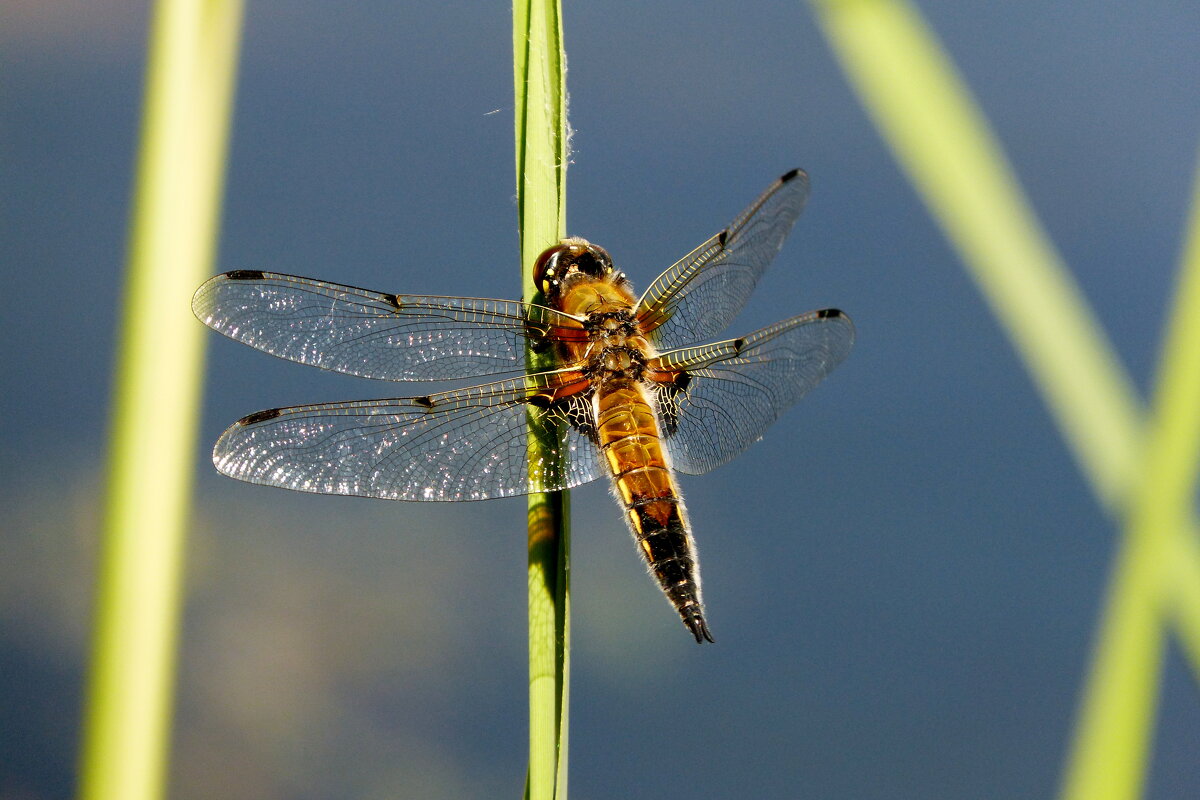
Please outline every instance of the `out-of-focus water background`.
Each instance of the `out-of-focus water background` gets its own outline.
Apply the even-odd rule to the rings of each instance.
[[[603,485],[574,492],[571,790],[573,797],[1050,798],[1057,786],[1117,531],[1098,508],[1008,342],[860,109],[803,4],[671,2],[643,5],[565,2],[574,162],[568,176],[568,230],[604,245],[639,286],[728,221],[779,173],[798,165],[812,173],[813,198],[787,245],[734,329],[741,333],[803,310],[837,305],[856,320],[859,342],[848,361],[733,465],[683,482],[702,557],[715,646],[697,647],[649,580]],[[407,388],[332,375],[265,356],[212,334],[210,353],[170,779],[171,798],[515,798],[524,779],[526,742],[524,501],[428,505],[311,496],[240,484],[214,474],[206,450],[227,423],[253,410],[285,404],[412,394]],[[0,799],[64,798],[73,791],[118,304],[140,107],[148,4],[129,0],[13,0],[0,27],[2,321],[0,605]],[[266,268],[395,292],[511,297],[519,295],[512,133],[511,20],[508,4],[263,2],[249,3],[218,268]],[[1176,263],[1200,130],[1200,14],[1192,3],[928,2],[920,4],[987,112],[1034,205],[1143,392],[1149,387]],[[1166,668],[1148,796],[1157,800],[1200,796],[1200,697],[1173,642]],[[188,315],[188,297],[162,297]]]

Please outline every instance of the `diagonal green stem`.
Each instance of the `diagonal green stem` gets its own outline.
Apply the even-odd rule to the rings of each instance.
[[[1083,299],[1083,295],[1033,213],[984,118],[941,47],[914,7],[902,0],[812,0],[820,24],[878,130],[954,247],[1030,370],[1086,474],[1107,507],[1114,508],[1127,491],[1138,465],[1141,407],[1134,388],[1114,358],[1104,332]]]
[[[1200,450],[1200,176],[1198,169],[1193,200],[1189,241],[1185,251],[1173,308],[1166,331],[1140,479],[1132,489],[1125,534],[1114,575],[1072,757],[1064,784],[1064,797],[1074,800],[1132,800],[1142,793],[1158,696],[1157,683],[1165,647],[1165,623],[1171,611],[1193,664],[1200,664],[1195,627],[1200,609],[1200,583],[1177,563],[1196,559],[1196,540],[1188,528]]]
[[[821,26],[879,131],[959,253],[1027,365],[1100,502],[1112,515],[1130,520],[1116,565],[1063,797],[1075,800],[1136,797],[1144,774],[1156,699],[1163,637],[1163,608],[1169,608],[1194,670],[1200,673],[1200,529],[1190,511],[1176,503],[1182,486],[1194,487],[1194,448],[1188,434],[1199,404],[1177,363],[1191,363],[1182,341],[1200,342],[1193,326],[1167,342],[1150,443],[1143,454],[1143,412],[1138,398],[1096,319],[1025,201],[993,135],[946,56],[914,7],[904,0],[810,0]],[[1182,330],[1179,319],[1195,325],[1200,315],[1189,296],[1190,267],[1183,280],[1173,330]],[[1157,473],[1172,497],[1162,508],[1140,493],[1149,489],[1140,475],[1148,468]],[[1193,212],[1193,230],[1187,263],[1195,262],[1200,223]],[[1170,421],[1158,416],[1171,410]]]
[[[1167,554],[1174,586],[1170,599],[1178,633],[1195,669],[1200,672],[1200,539],[1197,523],[1189,518],[1189,498],[1194,497],[1198,475],[1197,450],[1200,446],[1200,162],[1198,158],[1193,187],[1187,234],[1183,251],[1175,304],[1168,324],[1155,411],[1155,416],[1163,428],[1165,471],[1171,475],[1164,487],[1169,493],[1166,498],[1182,516],[1174,522],[1177,535],[1170,538],[1171,551]]]
[[[184,533],[189,510],[203,360],[203,330],[187,311],[192,290],[212,270],[242,18],[241,0],[161,0],[154,6],[122,323],[114,389],[106,514],[84,724],[79,795],[88,800],[151,800],[162,795],[169,740]]]
[[[565,67],[560,6],[556,0],[514,0],[514,77],[517,190],[524,301],[533,303],[542,300],[533,281],[533,266],[538,254],[565,236],[565,182],[568,129],[566,115]],[[530,750],[526,797],[541,800],[566,798],[569,666],[569,500],[566,491],[531,494],[528,512],[528,558]],[[550,452],[556,443],[543,440],[531,425],[529,449],[531,466],[558,458]],[[527,353],[529,370],[551,367],[550,354]]]

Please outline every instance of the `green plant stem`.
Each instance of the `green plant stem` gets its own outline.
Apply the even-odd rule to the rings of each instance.
[[[565,183],[568,132],[566,114],[565,70],[560,5],[554,0],[514,0],[514,78],[517,190],[524,301],[537,303],[542,300],[533,281],[533,265],[538,254],[565,236]],[[530,757],[525,796],[539,800],[566,798],[569,666],[569,501],[566,491],[530,494],[528,512],[528,560]],[[541,440],[530,427],[530,465],[555,458],[547,452],[551,443]],[[550,356],[528,352],[527,362],[531,371],[553,366]]]
[[[1085,303],[1081,292],[1031,211],[999,145],[944,52],[913,6],[901,0],[812,0],[820,24],[875,125],[966,266],[1027,365],[1082,466],[1106,506],[1114,507],[1127,490],[1138,465],[1141,409],[1135,391],[1117,363],[1103,331]]]
[[[79,795],[87,800],[148,800],[162,796],[169,740],[184,533],[189,511],[203,361],[203,329],[188,313],[191,292],[210,271],[214,250],[242,16],[241,0],[159,0],[153,13],[122,322],[114,388],[106,509],[84,725]]]
[[[1188,498],[1195,495],[1198,474],[1197,451],[1200,447],[1200,161],[1198,157],[1194,180],[1187,233],[1183,250],[1176,299],[1166,333],[1154,416],[1162,428],[1164,469],[1171,474],[1164,498],[1181,517],[1172,521],[1176,535],[1169,537],[1168,559],[1173,589],[1169,597],[1178,634],[1194,668],[1200,673],[1200,535],[1200,526],[1190,516]]]
[[[1096,657],[1084,702],[1073,754],[1064,782],[1064,797],[1073,800],[1128,800],[1141,796],[1158,696],[1157,687],[1165,645],[1163,620],[1173,613],[1190,657],[1196,660],[1196,614],[1200,585],[1175,566],[1178,559],[1188,557],[1186,545],[1195,546],[1188,519],[1195,488],[1200,438],[1200,173],[1198,169],[1193,198],[1189,242],[1185,249],[1175,299],[1165,337],[1140,480],[1133,490],[1124,538],[1106,608]]]
[[[1035,218],[984,119],[916,9],[902,0],[809,0],[826,35],[884,139],[956,249],[1023,359],[1102,505],[1115,517],[1131,519],[1117,561],[1063,796],[1075,800],[1136,796],[1144,771],[1157,694],[1163,635],[1161,610],[1168,606],[1195,671],[1200,672],[1200,553],[1195,517],[1183,510],[1152,511],[1142,492],[1144,414],[1132,385],[1079,290]],[[1194,473],[1185,474],[1184,462],[1194,462],[1194,451],[1155,454],[1153,441],[1146,451],[1175,487],[1194,484]],[[1191,392],[1178,381],[1158,394],[1156,414]],[[1181,416],[1168,423],[1156,418],[1150,428],[1163,438],[1184,440],[1175,427],[1185,425]],[[1172,373],[1173,343],[1164,350],[1164,380]],[[1189,253],[1196,252],[1195,220]]]

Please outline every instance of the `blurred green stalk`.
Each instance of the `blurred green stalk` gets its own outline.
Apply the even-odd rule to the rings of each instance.
[[[1129,524],[1117,562],[1063,795],[1070,800],[1135,797],[1144,774],[1159,677],[1164,606],[1175,611],[1173,620],[1195,669],[1200,670],[1200,555],[1196,522],[1185,506],[1173,508],[1183,486],[1193,486],[1195,449],[1186,433],[1198,409],[1191,384],[1182,378],[1193,355],[1178,343],[1185,334],[1197,342],[1197,332],[1178,321],[1185,312],[1177,311],[1166,353],[1150,443],[1144,453],[1142,410],[1136,393],[1078,287],[1035,218],[981,113],[917,10],[904,0],[809,0],[825,34],[877,128],[966,265],[1025,362],[1101,503],[1116,517],[1129,509]],[[1193,278],[1186,272],[1178,307],[1200,320],[1189,296]],[[1141,472],[1150,471],[1163,485],[1152,488]],[[1188,264],[1195,259],[1195,220]]]
[[[1166,569],[1173,579],[1169,600],[1181,643],[1200,679],[1200,526],[1192,516],[1190,498],[1195,497],[1200,443],[1200,278],[1200,161],[1198,157],[1194,180],[1187,234],[1183,249],[1176,298],[1166,333],[1154,414],[1156,424],[1166,429],[1160,432],[1163,450],[1150,452],[1164,459],[1164,469],[1171,476],[1163,482],[1166,493],[1162,500],[1178,506],[1172,513],[1180,516],[1172,520],[1173,535],[1169,540]]]
[[[533,266],[538,255],[565,236],[565,188],[568,136],[561,7],[557,0],[513,0],[513,35],[517,194],[524,301],[539,303],[542,299],[533,282]],[[531,494],[528,509],[528,581],[530,753],[525,796],[536,800],[565,799],[567,787],[569,650],[569,503],[567,492]],[[531,427],[530,465],[555,458]],[[530,371],[553,367],[553,354],[526,353]]]
[[[1168,615],[1175,611],[1175,622],[1194,667],[1200,666],[1200,630],[1196,628],[1200,609],[1200,581],[1179,565],[1197,563],[1197,541],[1190,518],[1200,452],[1200,169],[1193,192],[1190,229],[1173,306],[1166,331],[1139,479],[1131,488],[1126,527],[1109,592],[1095,658],[1063,790],[1064,800],[1126,800],[1142,795],[1155,714]]]
[[[122,321],[114,387],[106,507],[84,725],[79,796],[88,800],[150,800],[163,795],[173,693],[184,532],[189,512],[203,362],[203,329],[188,312],[191,292],[210,273],[215,244],[242,16],[241,0],[158,0],[153,12]]]

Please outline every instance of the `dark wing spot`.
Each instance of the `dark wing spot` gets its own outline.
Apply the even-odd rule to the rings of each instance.
[[[779,179],[781,183],[786,183],[797,177],[800,173],[800,170],[797,168],[789,171],[783,175]]]
[[[733,340],[732,345],[734,349],[735,354],[739,354],[743,348],[745,344],[745,338],[740,338]]]
[[[552,397],[544,394],[534,394],[527,399],[527,403],[535,408],[544,409],[549,408],[552,403]]]
[[[725,246],[728,235],[728,229],[721,231],[718,235],[717,240],[718,246],[723,247]]]
[[[400,310],[404,305],[399,295],[386,295],[385,298],[396,310]]]
[[[410,398],[413,403],[427,409],[432,409],[435,404],[431,396],[418,396]]]
[[[531,349],[536,353],[543,353],[550,347],[551,343],[549,339],[549,328],[531,323],[526,323],[526,329]]]
[[[595,444],[599,445],[598,434],[592,412],[591,392],[585,394],[577,395],[567,398],[562,411],[570,425]]]
[[[656,385],[657,406],[664,433],[667,437],[674,436],[678,429],[678,422],[682,412],[680,402],[684,395],[683,391],[690,381],[690,377],[685,373],[680,373],[673,383]]]
[[[843,317],[846,315],[841,310],[834,308],[830,308],[828,309],[823,309],[816,312],[818,317],[823,319],[828,318],[834,318]]]
[[[260,270],[234,270],[225,273],[225,277],[230,280],[260,280],[265,277],[265,273]]]
[[[239,420],[236,424],[243,426],[247,426],[261,423],[275,418],[281,415],[281,409],[268,409],[252,413]]]

